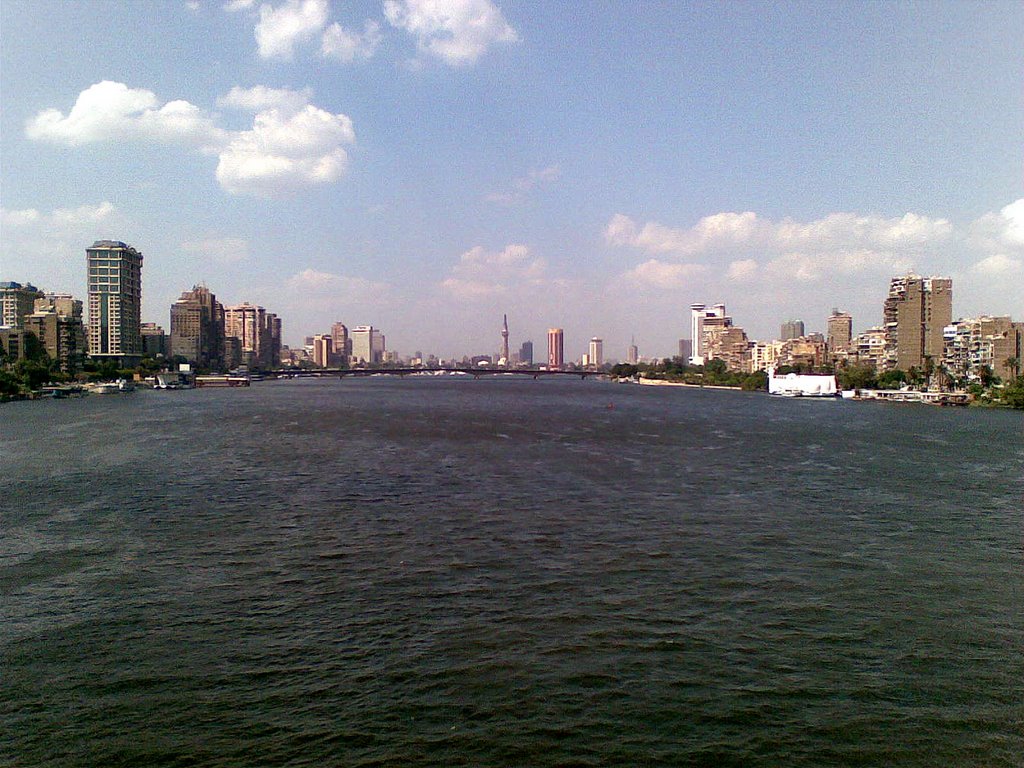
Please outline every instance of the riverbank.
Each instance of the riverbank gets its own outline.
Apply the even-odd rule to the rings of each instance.
[[[670,381],[658,379],[647,379],[642,378],[633,380],[624,380],[630,383],[634,383],[646,386],[665,386],[704,389],[743,391],[741,387],[735,386],[711,385],[692,384],[684,382]]]

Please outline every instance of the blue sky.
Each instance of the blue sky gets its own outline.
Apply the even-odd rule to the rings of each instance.
[[[548,326],[565,327],[567,357],[579,357],[591,335],[603,336],[608,357],[622,357],[632,335],[644,355],[670,355],[687,332],[690,302],[722,302],[753,338],[770,339],[791,316],[820,331],[832,306],[853,312],[856,331],[879,323],[889,276],[909,271],[953,276],[955,315],[1008,314],[1024,320],[1024,5],[1017,3],[545,3],[496,0],[62,2],[6,0],[0,7],[1,277],[84,295],[84,248],[99,237],[127,240],[145,253],[143,319],[168,324],[168,307],[181,291],[203,281],[226,303],[254,300],[283,316],[286,343],[327,329],[335,320],[383,328],[391,349],[453,355],[496,351],[502,314],[508,312],[513,346],[528,338],[541,345]]]

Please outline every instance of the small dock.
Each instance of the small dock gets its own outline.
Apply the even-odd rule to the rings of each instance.
[[[926,392],[907,390],[869,390],[863,389],[856,391],[852,399],[859,400],[876,400],[901,403],[921,403],[940,406],[967,406],[972,396],[965,392]]]

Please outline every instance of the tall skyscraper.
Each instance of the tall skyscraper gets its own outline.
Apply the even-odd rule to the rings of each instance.
[[[315,365],[326,369],[330,364],[333,344],[331,335],[327,334],[318,334],[313,337],[313,361]]]
[[[533,344],[531,340],[528,340],[523,342],[520,348],[519,359],[521,363],[532,366],[534,361]]]
[[[118,360],[122,365],[136,364],[143,354],[141,334],[141,274],[143,254],[121,241],[101,240],[86,249],[88,282],[88,330],[89,354],[94,358]]]
[[[689,362],[694,365],[703,365],[707,354],[707,332],[714,328],[727,328],[732,327],[732,318],[725,315],[725,305],[721,303],[713,305],[710,310],[704,304],[696,303],[691,305],[691,347],[692,351]]]
[[[548,345],[548,367],[558,369],[562,368],[564,364],[564,336],[562,328],[550,328],[547,333]]]
[[[509,337],[509,333],[507,315],[503,315],[503,325],[501,333],[502,341],[501,352],[499,360],[499,364],[505,365],[509,365],[509,345],[508,341]]]
[[[906,370],[912,367],[921,368],[927,356],[937,365],[941,362],[944,350],[943,329],[952,321],[952,279],[938,277],[924,278],[914,275],[892,278],[883,310],[886,335],[886,368]]]
[[[282,335],[282,320],[274,313],[266,312],[265,317],[264,336],[265,340],[260,351],[260,366],[265,369],[277,369],[281,363]]]
[[[631,338],[631,342],[627,349],[626,363],[632,365],[636,365],[639,360],[638,348],[635,343],[635,338]]]
[[[266,310],[262,307],[245,302],[238,305],[224,307],[224,336],[237,339],[238,356],[237,361],[251,368],[260,367],[262,361],[267,355],[264,348],[270,339],[267,330]]]
[[[803,337],[805,334],[805,327],[802,320],[789,320],[781,325],[780,334],[780,340],[784,341]]]
[[[24,318],[36,311],[34,302],[44,296],[43,292],[29,284],[22,285],[16,282],[5,281],[0,283],[0,325],[15,328],[21,328]]]
[[[220,369],[224,363],[225,310],[214,294],[204,286],[194,286],[191,290],[183,292],[180,297],[170,308],[170,350],[172,356],[180,356],[201,368]]]
[[[678,339],[678,355],[684,362],[689,363],[693,353],[692,339]]]
[[[380,331],[370,326],[357,326],[351,330],[352,362],[358,364],[370,364],[383,362],[386,351],[384,338]]]
[[[852,318],[849,313],[841,312],[834,308],[827,320],[827,345],[829,353],[833,355],[848,349],[852,340]]]
[[[339,366],[347,365],[349,357],[351,353],[351,342],[349,336],[349,329],[340,321],[333,324],[331,329],[332,345],[332,351],[334,358],[334,362]]]
[[[589,343],[588,352],[588,357],[590,365],[599,367],[603,365],[604,361],[603,354],[603,339],[596,337],[592,337]]]

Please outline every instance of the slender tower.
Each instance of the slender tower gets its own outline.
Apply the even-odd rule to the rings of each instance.
[[[501,357],[503,364],[507,366],[509,363],[509,345],[508,341],[509,337],[509,333],[506,315],[503,315],[503,327],[501,333],[502,340],[501,353]]]

